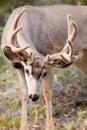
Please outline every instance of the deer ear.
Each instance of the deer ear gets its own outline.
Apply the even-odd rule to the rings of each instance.
[[[11,49],[10,47],[6,46],[3,48],[4,55],[8,58],[6,59],[9,59],[14,67],[14,68],[19,69],[23,67],[23,66],[20,61],[20,57],[18,53],[14,53]]]
[[[7,59],[11,60],[9,61],[14,61],[16,58],[17,60],[18,54],[13,52],[10,47],[6,46],[3,48],[4,55],[8,58]]]

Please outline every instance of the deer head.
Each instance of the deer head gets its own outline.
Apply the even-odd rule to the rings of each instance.
[[[39,97],[39,91],[41,84],[42,79],[46,77],[48,75],[49,69],[50,66],[54,66],[59,68],[63,68],[68,66],[74,62],[75,62],[77,58],[78,57],[74,55],[74,49],[72,43],[76,36],[77,30],[76,23],[72,20],[71,19],[70,15],[67,16],[68,24],[68,38],[64,47],[61,51],[61,52],[55,54],[49,55],[48,55],[45,57],[41,57],[38,55],[33,53],[33,50],[31,49],[32,51],[28,53],[28,50],[26,53],[26,49],[29,48],[29,44],[28,46],[27,44],[22,47],[15,47],[14,42],[15,37],[20,30],[21,32],[22,27],[18,27],[17,29],[17,23],[22,14],[26,11],[25,10],[24,8],[20,9],[19,9],[15,18],[14,17],[13,30],[9,40],[9,46],[3,46],[3,50],[5,55],[12,63],[15,68],[19,69],[23,69],[26,81],[28,88],[28,93],[29,97],[32,101],[36,101]]]

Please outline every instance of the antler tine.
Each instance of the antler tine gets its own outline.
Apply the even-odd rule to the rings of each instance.
[[[72,43],[76,36],[77,32],[77,27],[75,22],[71,19],[70,15],[67,15],[68,27],[68,38],[67,43],[69,44],[67,44],[69,47],[69,54],[68,54],[70,58],[72,57],[74,52],[74,47],[73,49]]]
[[[15,29],[19,19],[21,16],[26,10],[24,7],[23,8],[19,8],[19,11],[18,9],[17,14],[15,18],[14,19],[13,29]]]
[[[30,47],[29,45],[26,45],[20,48],[13,47],[12,50],[14,53],[18,53],[23,51]]]
[[[72,20],[71,19],[70,15],[67,15],[68,29],[68,41],[67,39],[66,44],[63,49],[62,52],[65,52],[69,50],[69,54],[67,54],[71,57],[72,57],[74,50],[72,44],[72,43],[76,36],[77,32],[77,28],[76,23]]]
[[[21,27],[17,28],[13,31],[13,32],[10,38],[10,42],[13,46],[14,44],[14,38],[17,33],[23,28]]]
[[[61,56],[63,61],[66,63],[72,62],[71,61],[71,60],[72,55],[73,57],[74,49],[71,42],[70,42],[68,39],[66,44],[67,46],[65,47],[69,47],[69,54],[65,53],[62,53],[61,51]]]
[[[14,46],[14,38],[17,33],[22,29],[22,27],[18,27],[18,28],[16,28],[19,19],[21,16],[26,10],[25,8],[21,8],[17,11],[17,15],[14,20],[14,18],[13,31],[11,37],[10,37],[10,42],[12,47],[12,50],[14,53],[18,53],[24,51],[25,49],[29,48],[29,45],[26,45],[20,48],[17,48]],[[15,28],[16,28],[16,29]]]
[[[71,19],[71,17],[69,13],[67,16],[68,29],[68,39],[69,37],[72,32],[71,29],[72,31]]]
[[[77,33],[77,29],[76,24],[73,20],[71,20],[72,28],[73,26],[73,31],[70,37],[69,38],[70,41],[72,42],[75,38]]]
[[[72,57],[74,53],[74,49],[72,45],[72,42],[68,41],[70,40],[67,40],[69,48],[69,54],[68,54],[70,58]]]

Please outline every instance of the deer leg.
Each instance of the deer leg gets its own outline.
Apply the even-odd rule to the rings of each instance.
[[[27,102],[28,96],[28,92],[27,88],[28,90],[27,85],[25,79],[24,73],[23,70],[19,69],[21,70],[18,70],[19,77],[21,81],[21,98],[22,104],[21,117],[21,121],[20,130],[27,130]]]
[[[51,70],[50,69],[48,74],[44,79],[44,97],[46,104],[46,130],[54,130],[54,128],[52,118],[52,104],[51,103],[52,93],[51,89],[53,81],[53,75]]]

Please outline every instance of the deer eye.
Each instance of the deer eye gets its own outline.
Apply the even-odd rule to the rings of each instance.
[[[25,71],[29,76],[29,70],[27,69]]]
[[[43,68],[42,77],[45,77],[47,75],[47,71],[48,70],[44,69]]]
[[[42,75],[42,77],[45,77],[47,74],[47,72],[44,72]]]

